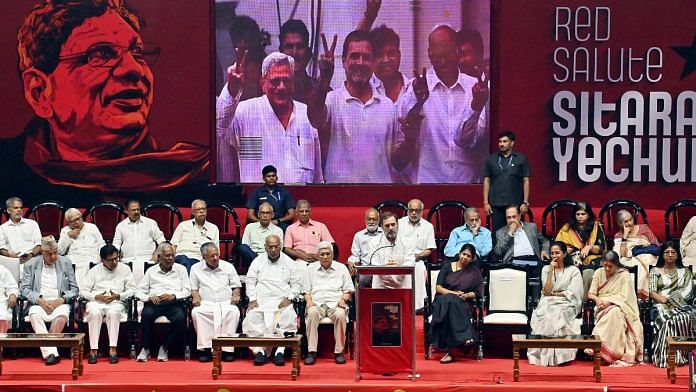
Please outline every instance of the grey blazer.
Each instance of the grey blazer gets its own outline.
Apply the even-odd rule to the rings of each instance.
[[[496,243],[494,251],[499,260],[502,259],[503,262],[508,262],[512,261],[514,253],[514,238],[508,234],[508,225],[496,230]],[[527,236],[537,258],[541,259],[541,251],[549,252],[549,242],[544,236],[539,233],[535,224],[530,222],[522,222],[522,229]]]
[[[41,277],[44,264],[43,256],[40,255],[29,260],[25,265],[20,287],[20,295],[27,298],[31,305],[36,305],[40,296],[41,282]],[[55,264],[57,277],[58,288],[60,296],[65,299],[66,303],[70,302],[77,296],[79,291],[72,266],[72,262],[65,256],[59,256]]]

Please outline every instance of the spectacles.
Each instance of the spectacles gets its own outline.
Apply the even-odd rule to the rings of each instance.
[[[60,57],[59,61],[78,59],[83,63],[93,67],[103,67],[107,68],[115,66],[121,59],[126,52],[130,53],[134,60],[143,65],[154,65],[160,53],[161,49],[157,46],[153,44],[136,44],[130,47],[123,46],[105,43],[100,43],[92,46],[83,52]]]

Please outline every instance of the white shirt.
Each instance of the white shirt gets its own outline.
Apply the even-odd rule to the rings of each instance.
[[[472,97],[472,88],[477,82],[476,78],[460,73],[457,82],[452,86],[446,86],[439,79],[431,67],[426,74],[430,94],[423,108],[424,119],[421,125],[418,147],[417,161],[411,163],[407,169],[411,172],[411,183],[470,183],[479,181],[484,161],[479,159],[477,154],[471,153],[479,149],[488,149],[488,145],[480,144],[486,135],[485,109],[475,113],[471,107]],[[397,104],[399,117],[406,117],[407,113],[417,103],[411,82],[406,93],[402,95]],[[456,145],[461,136],[463,126],[467,127],[464,133],[471,131],[472,136],[462,146]]]
[[[58,251],[60,255],[65,255],[73,262],[84,260],[89,260],[96,263],[100,260],[99,251],[106,244],[97,226],[91,223],[85,222],[76,239],[71,238],[68,234],[72,229],[67,225],[61,229],[58,245]]]
[[[280,181],[287,183],[322,183],[321,155],[318,131],[310,125],[305,104],[293,100],[293,109],[287,129],[283,128],[266,95],[238,103],[236,98],[231,97],[226,84],[217,100],[217,116],[216,123],[218,147],[218,182],[229,182],[256,183],[260,181],[262,168],[267,165],[275,165]]]
[[[147,301],[150,296],[158,296],[164,294],[171,294],[175,295],[176,299],[186,298],[190,296],[191,288],[187,270],[183,265],[174,263],[169,271],[165,273],[158,264],[154,265],[147,270],[136,290],[136,295],[140,300]]]
[[[264,301],[275,303],[285,298],[292,300],[300,293],[301,285],[301,279],[300,272],[296,268],[297,263],[288,256],[281,252],[278,260],[272,263],[265,252],[254,259],[248,270],[246,277],[246,293],[250,301],[258,301],[260,307]]]
[[[13,276],[11,272],[4,266],[0,264],[0,303],[5,303],[9,300],[9,296],[13,294],[18,297],[19,295],[18,285]]]
[[[395,260],[400,266],[415,266],[415,252],[413,247],[409,244],[403,241],[399,233],[393,245],[383,234],[374,239],[372,246],[375,250],[372,259],[372,265],[386,265],[391,260]],[[404,275],[373,275],[373,288],[411,288],[411,280]]]
[[[41,243],[41,232],[38,223],[30,219],[25,218],[21,218],[19,222],[15,224],[11,219],[0,225],[0,249],[5,249],[10,253],[14,253],[18,252],[22,255],[31,252],[33,248]]]
[[[55,264],[48,266],[45,262],[42,269],[41,280],[40,295],[46,300],[51,300],[55,299],[60,298],[60,294],[58,288],[57,274]]]
[[[348,262],[356,263],[359,262],[363,265],[369,265],[369,259],[371,254],[374,249],[372,248],[373,240],[378,236],[382,234],[382,229],[378,227],[374,233],[370,233],[366,228],[355,233],[351,248],[351,254],[348,259]]]
[[[326,158],[325,177],[327,183],[392,183],[395,176],[390,162],[392,145],[399,127],[396,117],[396,109],[389,99],[372,88],[372,98],[365,103],[350,95],[344,84],[336,90],[329,92],[326,99],[327,115],[327,125],[330,129],[330,140]]]
[[[433,225],[428,221],[421,218],[414,226],[410,221],[408,216],[404,216],[398,220],[398,236],[413,247],[416,254],[420,253],[427,249],[436,249],[436,245]]]
[[[123,258],[141,257],[151,258],[155,250],[157,245],[165,241],[165,237],[154,220],[141,215],[139,220],[134,222],[127,218],[120,222],[116,227],[113,244],[117,248],[121,250],[121,254]]]
[[[221,302],[225,302],[229,303],[234,288],[241,288],[241,281],[233,265],[224,260],[220,260],[218,268],[214,270],[210,269],[204,259],[191,267],[190,277],[192,290],[198,290],[202,301]]]
[[[374,74],[373,74],[370,80],[371,86],[380,94],[388,98],[383,82]],[[400,98],[407,90],[411,80],[409,79],[402,73],[401,75],[403,84],[402,88],[397,99],[394,103],[398,102],[398,98]]]
[[[266,228],[262,227],[260,222],[254,222],[246,225],[242,240],[242,244],[248,245],[256,254],[265,253],[265,241],[268,236],[273,235],[278,236],[281,240],[280,246],[283,247],[282,239],[284,236],[282,229],[270,222]]]
[[[330,308],[335,308],[340,297],[345,293],[353,293],[355,289],[351,276],[346,266],[334,260],[331,264],[328,269],[324,269],[320,262],[316,262],[308,266],[304,271],[302,285],[302,292],[307,293],[311,296],[313,301],[318,305],[326,304]]]
[[[119,262],[113,270],[109,270],[102,264],[95,265],[87,274],[84,280],[80,295],[90,301],[94,301],[96,296],[100,294],[119,294],[120,298],[119,302],[124,302],[135,293],[135,283],[131,269],[126,265]],[[156,265],[150,268],[153,269],[158,267]]]
[[[514,240],[513,257],[524,256],[535,255],[534,250],[524,230],[520,226],[514,233]]]
[[[205,221],[202,228],[197,225],[194,219],[190,219],[181,222],[176,228],[171,240],[172,245],[176,246],[176,254],[185,256],[192,259],[202,260],[200,248],[203,243],[212,242],[219,247],[219,230],[217,226],[209,221]]]

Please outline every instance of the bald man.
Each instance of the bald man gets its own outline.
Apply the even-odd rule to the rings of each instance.
[[[75,272],[77,283],[80,289],[84,289],[84,279],[90,268],[90,262],[95,263],[100,262],[100,250],[105,244],[103,237],[96,225],[84,221],[81,212],[75,208],[69,208],[65,214],[65,220],[68,225],[61,229],[58,244],[58,250],[59,254],[67,257],[75,267]]]
[[[424,261],[430,258],[432,252],[436,247],[433,224],[422,218],[424,209],[424,203],[416,198],[408,202],[408,215],[399,219],[399,234],[405,242],[412,246],[415,253],[415,277],[414,282],[415,308],[420,310],[424,305],[424,301],[427,296],[426,287],[427,268]]]

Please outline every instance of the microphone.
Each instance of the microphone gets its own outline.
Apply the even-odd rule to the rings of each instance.
[[[379,247],[373,251],[371,255],[369,260],[369,264],[372,265],[372,260],[376,253],[380,250],[386,248],[393,248],[395,245],[395,243],[387,245],[386,245]]]

